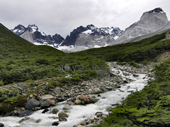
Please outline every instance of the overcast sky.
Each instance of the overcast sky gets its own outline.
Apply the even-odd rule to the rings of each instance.
[[[1,23],[5,25],[7,28],[12,29],[19,24],[26,26],[30,24],[36,24],[42,32],[53,35],[57,33],[63,36],[69,35],[72,30],[80,26],[80,25],[85,26],[89,24],[93,24],[97,27],[118,27],[123,30],[135,22],[139,20],[143,12],[151,10],[157,7],[161,7],[166,13],[170,19],[170,0],[0,0],[0,15]]]

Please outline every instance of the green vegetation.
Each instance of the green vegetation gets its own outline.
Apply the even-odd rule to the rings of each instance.
[[[124,127],[122,126],[131,127],[135,127],[139,126],[144,127],[142,126],[155,127],[166,127],[170,126],[170,88],[169,90],[170,84],[170,59],[169,59],[155,66],[155,79],[150,81],[149,82],[147,86],[141,91],[133,92],[125,99],[122,99],[122,100],[121,104],[117,105],[117,107],[113,110],[112,111],[113,114],[106,118],[104,124],[96,126],[94,127],[107,127],[105,126],[112,127]]]
[[[136,42],[123,44],[95,49],[91,49],[84,51],[73,53],[67,54],[48,46],[36,46],[17,36],[0,24],[0,86],[14,83],[23,82],[34,82],[29,85],[31,88],[38,85],[32,80],[35,80],[55,77],[56,80],[52,81],[45,85],[46,92],[48,93],[48,90],[53,89],[57,86],[68,85],[77,85],[80,81],[89,79],[94,78],[98,76],[102,76],[108,69],[106,62],[113,61],[124,62],[128,62],[132,65],[136,67],[141,68],[134,62],[139,62],[146,64],[152,60],[154,61],[157,56],[162,53],[170,50],[170,40],[165,40],[166,33],[158,35]],[[155,67],[156,72],[155,73],[155,80],[150,82],[142,91],[132,92],[126,99],[122,99],[122,103],[113,110],[113,114],[106,118],[104,124],[97,127],[113,126],[116,127],[132,126],[130,127],[141,126],[165,126],[165,127],[170,125],[170,92],[169,88],[170,82],[170,60],[168,60]],[[18,91],[2,90],[4,91],[0,91],[0,110],[1,114],[4,114],[12,109],[17,106],[23,106],[26,101],[26,97],[20,97]]]
[[[22,82],[28,80],[34,80],[41,79],[45,77],[49,77],[47,78],[54,77],[64,77],[69,74],[72,78],[73,77],[72,81],[76,83],[80,81],[84,78],[86,79],[91,78],[95,76],[93,71],[95,71],[99,69],[106,70],[107,68],[105,61],[89,55],[83,56],[73,56],[69,54],[67,54],[48,46],[36,46],[17,36],[10,31],[5,28],[4,26],[0,25],[0,86],[13,83]],[[86,73],[88,69],[89,73]]]
[[[168,50],[170,50],[170,40],[161,40],[165,38],[166,34],[164,32],[163,34],[154,36],[137,42],[133,42],[122,44],[111,46],[99,48],[93,49],[91,49],[84,51],[73,53],[75,55],[79,55],[84,56],[88,54],[92,54],[91,55],[109,62],[109,61],[128,62],[134,61],[135,62],[141,62],[145,60],[147,61],[152,60],[153,60],[157,57],[156,56]]]

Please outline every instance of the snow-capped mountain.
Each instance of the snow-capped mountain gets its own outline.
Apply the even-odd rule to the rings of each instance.
[[[148,11],[144,13],[143,14],[138,22],[136,22],[127,28],[125,30],[119,38],[119,40],[118,38],[114,44],[118,44],[128,42],[131,40],[135,39],[134,38],[150,34],[160,30],[165,27],[166,27],[166,26],[169,22],[167,18],[166,13],[160,8],[156,8],[150,11]]]
[[[160,34],[163,31],[170,29],[170,23],[167,18],[166,13],[160,8],[156,8],[150,11],[144,12],[139,21],[138,21],[134,23],[123,31],[119,29],[121,28],[115,27],[106,27],[98,28],[93,25],[81,26],[73,30],[65,39],[58,34],[52,35],[54,36],[48,35],[47,35],[43,32],[40,31],[36,25],[29,25],[27,28],[21,25],[16,26],[12,31],[16,34],[29,41],[37,45],[48,45],[56,48],[65,52],[74,52],[88,49],[93,48],[104,47],[110,45],[114,45],[124,43],[141,40],[142,39],[152,36],[156,34]]]
[[[64,38],[58,34],[53,35],[53,36],[45,34],[45,33],[40,31],[36,25],[28,25],[28,27],[24,27],[23,25],[19,25],[17,26],[13,29],[11,31],[23,38],[34,44],[39,45],[48,45],[54,47],[55,47],[59,44],[64,40]]]
[[[85,27],[81,26],[73,30],[66,38],[58,48],[61,50],[66,50],[69,45],[69,51],[76,51],[85,50],[85,49],[101,47],[106,46],[112,43],[121,35],[122,31],[117,26],[116,28],[112,27],[111,28],[107,27],[98,28],[91,24],[92,25],[88,25]]]

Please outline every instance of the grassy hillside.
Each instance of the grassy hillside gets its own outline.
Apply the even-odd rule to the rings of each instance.
[[[98,58],[100,58],[106,61],[125,61],[129,62],[132,61],[141,62],[145,60],[152,60],[156,58],[156,56],[168,50],[170,50],[170,40],[167,40],[159,41],[165,38],[166,33],[163,34],[154,36],[137,42],[121,44],[112,46],[99,48],[93,49],[91,49],[84,51],[73,53],[74,55],[78,55],[78,54],[82,56],[89,54],[93,55],[91,56],[95,56]]]
[[[107,67],[106,63],[102,60],[96,58],[92,56],[88,56],[88,55],[82,57],[77,55],[77,56],[72,57],[74,56],[67,54],[48,46],[36,46],[30,43],[14,34],[6,28],[1,24],[0,27],[0,85],[13,83],[16,82],[20,82],[28,80],[32,80],[41,79],[47,77],[63,77],[63,79],[66,74],[68,74],[72,75],[74,81],[75,78],[78,82],[82,79],[84,79],[96,76],[96,74],[95,70],[100,69],[106,69]]]

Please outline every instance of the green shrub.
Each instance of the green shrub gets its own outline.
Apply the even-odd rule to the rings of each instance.
[[[132,66],[136,67],[137,68],[141,68],[141,66],[140,66],[136,63],[133,61],[132,60],[129,64]]]
[[[3,80],[0,80],[0,86],[4,86],[4,84]]]
[[[148,63],[148,61],[146,59],[143,61],[142,62],[143,65],[147,65]]]
[[[68,78],[62,77],[64,78],[61,78],[60,82],[63,83],[67,84],[68,82],[69,84],[70,79]]]
[[[16,97],[13,97],[9,98],[10,99],[3,101],[7,103],[13,104],[18,102],[18,98]]]

